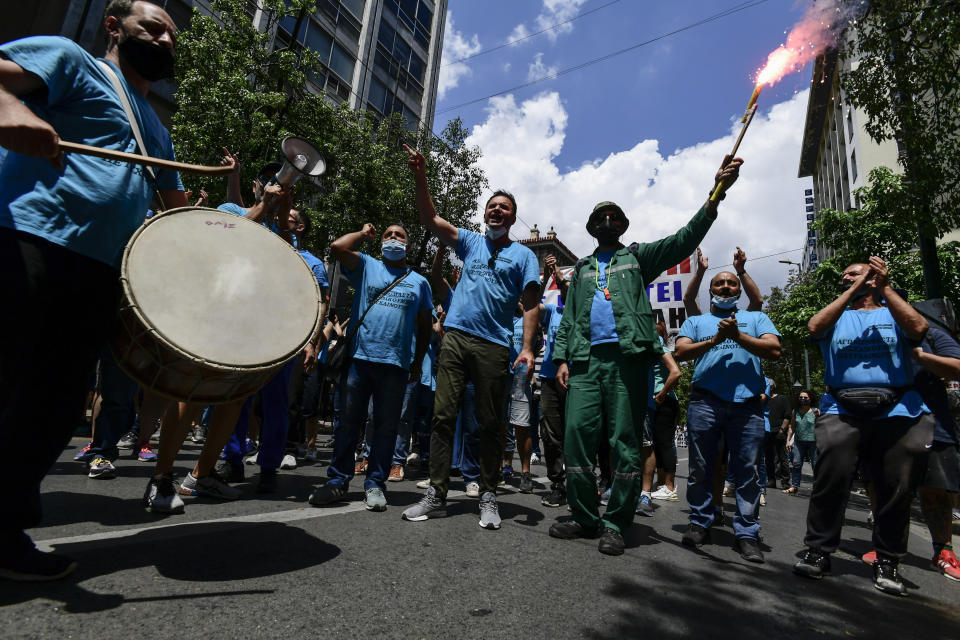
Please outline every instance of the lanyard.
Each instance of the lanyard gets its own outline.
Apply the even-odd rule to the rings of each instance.
[[[599,274],[600,270],[599,266],[599,262],[595,255],[594,257],[595,275],[595,285],[597,290],[602,291],[606,300],[611,300],[611,296],[607,287],[601,287],[599,283]],[[607,266],[608,270],[610,264],[608,261]],[[607,282],[609,279],[607,276]]]

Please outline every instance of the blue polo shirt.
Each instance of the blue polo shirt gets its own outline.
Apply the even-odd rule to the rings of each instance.
[[[515,308],[525,287],[531,284],[539,285],[539,267],[535,256],[530,249],[515,241],[503,247],[495,247],[485,235],[461,228],[458,232],[456,254],[464,263],[454,298],[444,324],[447,329],[457,329],[509,348],[513,331],[513,317]]]
[[[142,224],[155,190],[183,190],[178,173],[155,169],[156,181],[143,166],[77,154],[66,154],[65,168],[59,172],[48,160],[7,151],[0,166],[0,227],[22,231],[118,268],[126,245],[133,232]],[[139,152],[131,128],[114,87],[96,59],[72,41],[63,37],[40,36],[11,41],[0,46],[0,55],[39,77],[47,90],[40,95],[23,96],[24,103],[40,118],[51,124],[63,140],[130,153]],[[173,160],[175,156],[170,136],[143,95],[131,86],[111,62],[117,72],[139,124],[148,155]]]
[[[759,396],[765,389],[765,380],[762,372],[760,359],[732,340],[727,339],[695,360],[693,386],[709,392],[724,400],[731,402],[743,402]],[[681,327],[677,338],[686,337],[696,343],[712,338],[717,332],[717,326],[722,319],[730,317],[731,311],[720,313],[712,313],[688,317]],[[740,332],[758,338],[766,334],[780,335],[770,319],[762,312],[735,310]]]

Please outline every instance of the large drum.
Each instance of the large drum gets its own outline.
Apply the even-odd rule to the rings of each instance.
[[[141,385],[172,399],[207,404],[223,403],[249,395],[264,385],[283,364],[299,353],[316,330],[320,319],[320,293],[317,281],[304,260],[285,241],[262,226],[245,218],[213,209],[184,207],[173,209],[153,217],[134,233],[124,252],[120,276],[124,295],[119,312],[119,329],[110,347],[123,370]]]

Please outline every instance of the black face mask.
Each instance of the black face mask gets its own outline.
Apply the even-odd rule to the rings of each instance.
[[[852,303],[865,297],[871,293],[868,288],[864,288],[855,293],[851,300]],[[853,282],[844,282],[842,285],[843,291],[847,291],[853,286]]]
[[[801,397],[800,399],[799,397],[799,404],[802,405],[807,405],[810,403],[810,399]]]
[[[124,61],[128,64],[141,76],[151,82],[172,77],[174,73],[174,58],[172,53],[166,48],[127,34],[118,44],[119,53]]]
[[[596,236],[600,244],[608,245],[615,244],[622,233],[620,226],[615,223],[611,218],[604,218],[596,227]]]

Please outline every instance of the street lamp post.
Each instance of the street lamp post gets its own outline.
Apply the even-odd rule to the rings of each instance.
[[[804,358],[805,372],[806,388],[810,390],[811,386],[809,367],[809,360],[808,349],[804,346]],[[779,262],[787,265],[796,266],[797,270],[797,275],[799,276],[802,266],[801,264],[788,259],[780,259]]]

